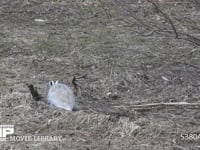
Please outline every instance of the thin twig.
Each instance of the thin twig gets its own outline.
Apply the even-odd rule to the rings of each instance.
[[[72,83],[74,87],[75,91],[75,95],[79,94],[78,93],[78,87],[76,82],[77,80],[75,76],[74,76],[72,80]]]
[[[83,75],[78,77],[74,76],[73,75],[72,83],[74,87],[75,91],[75,95],[78,95],[79,90],[77,82],[77,80],[85,78],[84,79],[87,77],[87,74],[85,74]]]
[[[185,37],[187,38],[181,37],[177,38],[179,39],[182,39],[193,43],[197,45],[200,45],[200,39],[188,34],[184,33],[179,33],[179,35],[187,36]]]
[[[174,24],[173,23],[173,22],[168,15],[163,12],[155,2],[152,1],[154,0],[149,0],[158,11],[159,12],[167,19],[171,26],[175,35],[175,38],[180,39],[182,39],[188,41],[197,45],[200,45],[200,39],[197,38],[191,35],[184,33],[177,32],[177,30]],[[187,37],[180,37],[180,35],[185,36]]]
[[[29,89],[32,96],[35,101],[39,101],[41,99],[41,95],[38,93],[36,88],[31,84],[30,85],[26,83],[26,85]]]
[[[102,0],[98,0],[99,3],[101,8],[104,12],[107,18],[110,19],[111,18],[111,14],[108,12],[106,7],[105,6],[104,2]]]
[[[176,38],[180,37],[178,35],[178,33],[175,26],[169,16],[162,11],[156,3],[151,0],[149,0],[160,13],[167,19],[171,26],[175,34],[175,38]]]

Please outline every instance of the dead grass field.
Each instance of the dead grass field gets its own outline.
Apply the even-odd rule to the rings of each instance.
[[[183,0],[160,0],[154,1],[134,0],[27,0],[0,0],[0,124],[11,124],[15,126],[15,131],[14,135],[19,136],[27,135],[62,136],[62,141],[58,142],[30,141],[12,141],[0,142],[0,150],[6,150],[89,150],[187,150],[200,149],[200,109],[199,105],[200,99],[200,39],[200,3],[196,0],[189,1]],[[76,100],[79,109],[73,113],[49,105],[46,101],[49,80],[57,80],[68,84],[73,87],[71,81],[74,76],[82,76],[87,74],[86,78],[77,81],[79,90]],[[43,97],[41,101],[34,101],[25,83],[33,84]],[[177,102],[192,103],[196,105],[179,105],[135,106],[158,103],[179,103]]]

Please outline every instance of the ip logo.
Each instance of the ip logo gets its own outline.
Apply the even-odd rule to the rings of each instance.
[[[0,141],[6,141],[6,136],[10,134],[13,134],[14,132],[14,125],[0,125]]]

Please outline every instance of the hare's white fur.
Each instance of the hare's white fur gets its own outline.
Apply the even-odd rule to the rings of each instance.
[[[48,96],[47,98],[49,103],[56,106],[57,107],[72,111],[75,106],[75,97],[73,92],[66,84],[58,83],[58,81],[54,82],[55,81],[52,81],[49,83],[51,86],[48,92]]]

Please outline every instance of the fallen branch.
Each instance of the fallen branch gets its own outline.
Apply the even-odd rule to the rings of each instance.
[[[127,105],[121,106],[112,106],[118,108],[123,107],[137,109],[147,109],[157,107],[155,108],[162,107],[166,107],[175,106],[179,106],[183,107],[190,106],[200,107],[200,103],[195,103],[179,102],[175,102],[171,103],[155,103],[145,104],[133,105],[129,105],[125,106]]]

